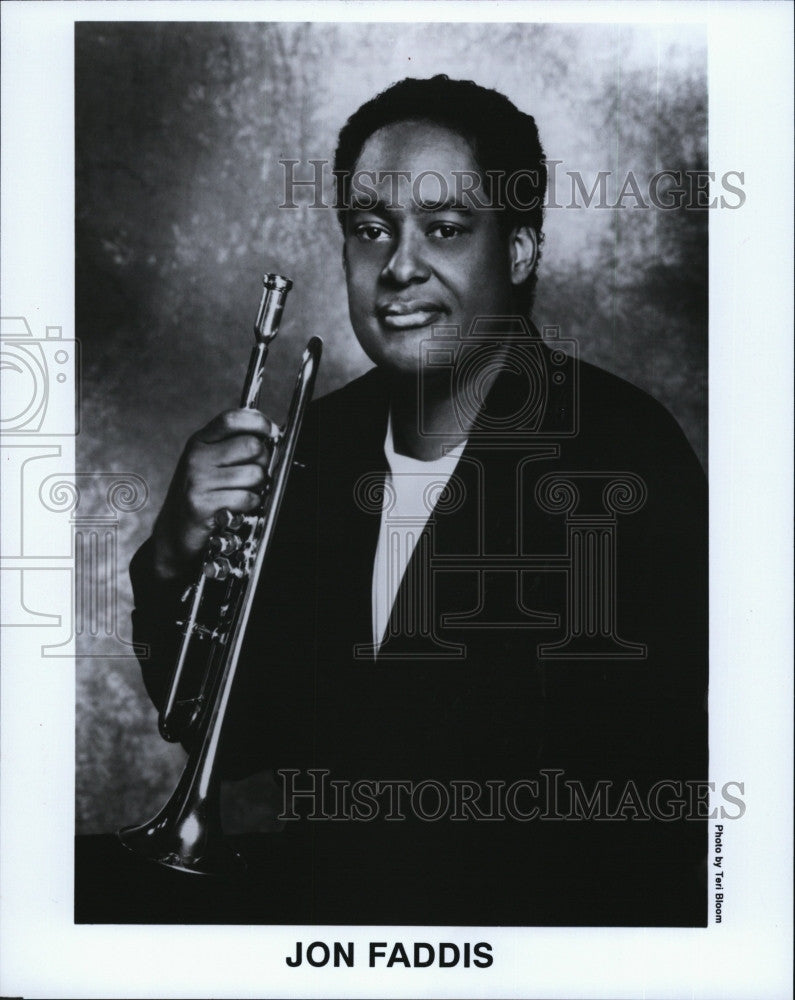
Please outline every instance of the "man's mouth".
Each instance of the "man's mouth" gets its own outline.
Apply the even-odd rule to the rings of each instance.
[[[445,313],[445,308],[438,303],[422,300],[386,302],[377,308],[377,314],[383,325],[389,329],[401,330],[427,326],[438,320]]]

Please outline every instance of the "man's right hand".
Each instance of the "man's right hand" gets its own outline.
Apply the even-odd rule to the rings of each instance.
[[[257,410],[237,409],[221,413],[189,439],[178,464],[162,509],[156,521],[153,536],[156,575],[163,580],[185,577],[196,569],[199,556],[215,526],[215,514],[224,507],[236,512],[251,513],[258,505],[272,451],[272,435],[277,429],[275,424]]]

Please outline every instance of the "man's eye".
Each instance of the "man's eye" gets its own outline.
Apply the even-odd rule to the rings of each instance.
[[[373,223],[362,223],[354,227],[354,235],[363,242],[370,242],[383,241],[390,238],[390,233],[384,226]]]
[[[439,222],[430,227],[429,234],[441,239],[448,240],[462,235],[464,232],[463,228],[453,223]]]

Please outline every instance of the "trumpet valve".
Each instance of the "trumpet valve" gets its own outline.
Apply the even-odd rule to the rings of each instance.
[[[246,520],[245,515],[241,513],[232,511],[224,507],[216,513],[215,518],[216,527],[222,531],[236,531],[243,526]]]
[[[223,581],[230,577],[242,578],[245,572],[242,566],[234,564],[230,559],[224,556],[219,556],[218,558],[210,560],[204,564],[204,573],[207,578],[214,580]]]
[[[208,542],[208,552],[214,556],[227,556],[238,551],[243,547],[244,543],[240,536],[231,531],[223,531],[222,533],[211,536]]]

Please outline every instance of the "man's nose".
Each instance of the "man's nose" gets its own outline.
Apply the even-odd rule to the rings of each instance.
[[[424,256],[421,235],[417,233],[403,231],[393,253],[385,265],[382,276],[398,284],[403,285],[425,281],[430,277],[430,271]]]

